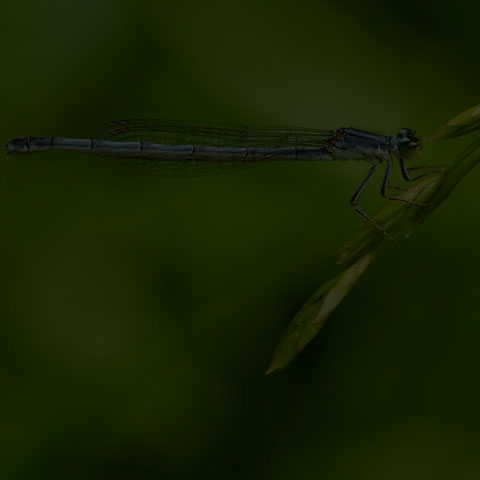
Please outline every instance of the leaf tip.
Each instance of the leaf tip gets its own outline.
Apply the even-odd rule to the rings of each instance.
[[[277,355],[275,355],[265,372],[265,375],[269,375],[277,371],[279,371],[286,366],[287,363],[284,362],[282,365],[282,363],[277,357]]]

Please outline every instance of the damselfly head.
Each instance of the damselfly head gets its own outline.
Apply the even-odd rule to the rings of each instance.
[[[399,152],[403,158],[407,159],[416,157],[420,155],[422,147],[420,139],[416,136],[416,132],[413,130],[405,128],[398,131],[397,136],[397,144]]]

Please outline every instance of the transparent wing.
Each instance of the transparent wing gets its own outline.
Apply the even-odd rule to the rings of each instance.
[[[274,148],[279,150],[272,157],[276,155],[281,156],[283,148],[296,147],[320,147],[332,136],[332,131],[293,127],[283,127],[251,129],[246,127],[153,119],[126,119],[107,122],[99,133],[99,138],[108,140],[123,141],[141,141],[166,145],[195,145],[225,147],[253,147]],[[193,161],[180,158],[172,162],[136,159],[120,159],[120,164],[129,168],[140,169],[147,173],[165,176],[190,176],[215,174],[248,168],[260,164],[255,162],[215,162]]]

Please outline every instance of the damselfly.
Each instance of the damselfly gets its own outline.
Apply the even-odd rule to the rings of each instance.
[[[128,162],[142,165],[158,174],[187,176],[218,173],[262,163],[285,161],[307,162],[345,160],[367,161],[372,165],[366,176],[350,200],[351,206],[378,229],[391,238],[387,231],[367,214],[358,204],[361,194],[381,164],[386,164],[380,195],[387,199],[415,204],[419,203],[388,195],[388,189],[406,189],[391,184],[392,165],[396,156],[403,178],[407,181],[417,180],[431,172],[411,177],[408,172],[421,167],[407,168],[406,161],[419,156],[421,152],[421,143],[412,129],[400,129],[395,136],[387,136],[371,133],[353,128],[340,128],[336,130],[321,130],[290,127],[253,129],[204,123],[197,123],[156,120],[129,119],[107,122],[97,139],[74,139],[58,137],[19,137],[8,140],[6,146],[10,154],[23,154],[51,150],[74,151],[89,154],[121,158]]]

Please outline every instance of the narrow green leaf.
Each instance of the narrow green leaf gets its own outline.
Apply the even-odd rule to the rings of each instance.
[[[354,262],[362,255],[375,251],[386,243],[392,243],[389,239],[373,225],[369,223],[365,223],[344,245],[340,250],[341,255],[338,264],[348,264]],[[404,202],[390,201],[374,215],[374,220],[385,228],[392,236],[396,238],[402,234],[407,228],[411,219],[415,216],[417,211],[422,211],[428,208],[418,205],[414,205]],[[399,196],[400,198],[421,203],[429,203],[431,191],[439,182],[443,174],[432,174],[427,177]]]
[[[372,260],[374,256],[366,254],[348,268],[339,272],[330,280],[325,283],[306,303],[297,314],[290,324],[287,330],[281,339],[276,349],[273,359],[265,373],[269,374],[286,366],[322,328],[330,314],[342,300]]]
[[[373,259],[382,245],[389,241],[387,237],[371,224],[365,223],[342,248],[338,272],[318,290],[306,303],[292,321],[278,344],[271,362],[266,373],[269,374],[286,366],[314,337],[321,329],[332,312],[354,285]],[[413,233],[440,204],[444,202],[461,179],[473,169],[480,161],[480,140],[479,138],[458,155],[456,161],[444,172],[431,174],[400,196],[407,200],[418,202],[425,205],[414,205],[402,202],[389,201],[374,217],[375,221],[384,226],[392,235],[397,236],[403,233],[407,237]]]
[[[480,128],[480,105],[471,108],[454,117],[443,126],[433,136],[429,138],[429,141],[435,141],[444,140],[467,134]]]
[[[373,259],[381,246],[390,240],[374,226],[369,223],[361,227],[344,246],[341,250],[340,266],[335,275],[320,287],[295,316],[278,344],[272,361],[266,372],[268,374],[285,366],[311,341],[324,325],[329,316],[352,288]],[[396,234],[405,229],[415,209],[425,208],[402,202],[388,202],[374,217],[375,221],[385,226],[389,232]],[[416,200],[420,197],[425,201],[423,191],[430,191],[432,186],[436,184],[441,176],[437,175],[433,178],[426,179],[402,194],[401,198]]]
[[[410,236],[442,202],[443,203],[463,177],[469,173],[480,161],[480,138],[472,143],[458,155],[456,160],[443,175],[440,181],[434,190],[430,193],[430,197],[428,201],[428,207],[415,210],[409,223],[406,237]]]

